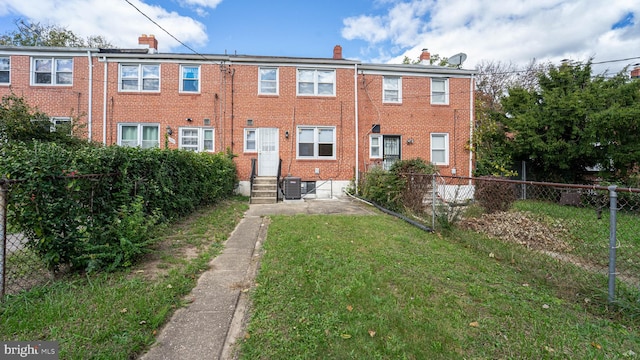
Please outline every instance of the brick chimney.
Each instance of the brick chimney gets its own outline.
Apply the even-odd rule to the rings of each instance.
[[[333,53],[333,59],[339,60],[337,59],[343,59],[342,54],[342,48],[340,45],[336,45],[334,48]]]
[[[425,65],[429,65],[430,63],[430,53],[429,53],[427,48],[423,48],[425,49],[422,49],[422,53],[420,55],[419,59],[421,64]]]
[[[636,66],[631,72],[631,78],[640,78],[640,66]]]
[[[157,53],[158,49],[158,42],[154,35],[151,35],[147,36],[146,34],[142,34],[138,39],[139,43],[139,45],[144,45],[148,46],[149,50],[149,53]]]

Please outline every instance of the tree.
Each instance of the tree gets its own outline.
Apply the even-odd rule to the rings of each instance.
[[[538,89],[509,88],[508,95],[502,101],[503,110],[502,121],[507,132],[513,134],[513,140],[507,142],[508,153],[517,161],[527,161],[529,173],[538,180],[576,183],[585,181],[589,168],[603,166],[606,171],[600,175],[610,177],[612,173],[627,177],[628,170],[636,168],[640,159],[640,146],[636,135],[640,120],[640,89],[637,81],[630,82],[625,70],[611,79],[600,76],[592,77],[590,61],[585,64],[574,64],[564,63],[557,67],[553,67],[538,77]]]
[[[640,143],[637,138],[640,128],[640,80],[629,81],[625,71],[606,81],[598,79],[603,82],[602,87],[603,109],[591,115],[592,120],[595,125],[595,133],[598,140],[596,148],[600,153],[601,162],[598,164],[611,175],[611,179],[629,186],[638,187],[640,160]]]
[[[457,67],[457,65],[453,65],[448,63],[448,58],[445,57],[441,58],[439,54],[435,54],[430,56],[429,63],[430,65],[437,64],[438,66],[451,67]],[[419,58],[415,60],[411,60],[408,56],[404,56],[402,64],[420,64],[421,62]]]
[[[498,176],[512,176],[518,173],[512,169],[514,163],[511,155],[506,147],[508,133],[503,124],[503,116],[502,99],[510,87],[518,87],[534,91],[538,86],[537,80],[540,73],[544,73],[550,65],[537,63],[534,58],[524,69],[519,69],[512,63],[492,62],[482,62],[477,66],[475,104],[475,116],[476,120],[474,133],[472,141],[472,146],[476,159],[475,176],[487,175]]]
[[[64,27],[56,25],[45,25],[29,22],[19,18],[15,23],[17,29],[6,33],[0,36],[0,45],[21,46],[38,46],[61,47],[84,47],[113,48],[114,46],[107,41],[103,36],[96,35],[92,35],[84,39]]]

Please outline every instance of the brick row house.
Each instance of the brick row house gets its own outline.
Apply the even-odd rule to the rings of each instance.
[[[368,64],[342,58],[341,46],[335,46],[332,57],[324,58],[159,53],[157,40],[152,36],[139,36],[140,49],[59,48],[47,47],[0,47],[0,96],[14,93],[50,116],[53,124],[76,121],[83,125],[79,135],[91,141],[109,145],[174,148],[205,152],[231,151],[235,155],[240,182],[238,192],[249,196],[252,173],[259,177],[279,175],[299,180],[302,191],[320,198],[340,196],[346,187],[373,166],[389,167],[394,161],[419,157],[436,164],[443,175],[471,176],[473,164],[468,145],[473,132],[473,71],[428,65],[429,53],[425,50],[420,58],[427,63],[410,65]]]

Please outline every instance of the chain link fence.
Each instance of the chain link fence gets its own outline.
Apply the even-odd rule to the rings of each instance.
[[[47,268],[47,263],[37,251],[38,239],[36,232],[28,228],[22,228],[15,217],[21,212],[29,211],[23,202],[30,199],[25,200],[25,192],[30,191],[27,181],[19,180],[0,179],[0,301],[7,295],[14,294],[30,289],[36,286],[47,284],[65,272],[65,268]],[[91,174],[87,175],[61,176],[51,180],[56,188],[72,191],[70,182],[81,182],[73,203],[66,204],[67,211],[71,212],[75,209],[84,209],[87,219],[101,211],[100,205],[94,203],[94,190],[99,182],[105,181],[110,182],[113,174]],[[52,197],[51,202],[58,200]],[[61,237],[58,241],[65,241]]]
[[[10,194],[13,189],[21,185],[21,181],[4,180],[0,180],[0,270],[2,273],[2,279],[0,283],[0,295],[14,294],[37,285],[44,284],[53,277],[53,273],[47,270],[44,263],[36,253],[28,247],[27,238],[24,234],[18,231],[10,216],[8,216],[8,206]]]
[[[637,313],[640,309],[640,189],[598,186],[517,181],[495,178],[472,178],[423,175],[407,175],[407,185],[405,195],[405,206],[415,213],[422,213],[435,230],[441,231],[453,227],[474,231],[521,249],[537,259],[531,266],[539,265],[547,277],[565,277],[554,280],[557,285],[589,302],[592,297],[606,298],[609,304],[617,304],[624,308],[631,308]],[[582,284],[591,283],[587,290]]]

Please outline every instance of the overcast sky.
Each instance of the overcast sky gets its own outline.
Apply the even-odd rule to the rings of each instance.
[[[405,56],[415,60],[424,47],[432,53],[447,57],[462,52],[468,56],[462,67],[472,69],[481,61],[499,61],[523,66],[533,59],[558,63],[563,59],[585,61],[592,57],[595,64],[594,73],[617,72],[625,66],[640,63],[640,0],[634,0],[322,0],[14,0],[0,0],[0,34],[15,30],[14,20],[21,18],[46,25],[61,25],[81,36],[102,35],[118,48],[136,47],[139,34],[154,34],[159,40],[159,52],[167,52],[220,54],[229,53],[276,56],[311,57],[331,57],[334,45],[342,45],[344,58],[380,63],[400,63]],[[154,20],[159,26],[147,19],[145,15]],[[188,46],[183,46],[171,36]]]

